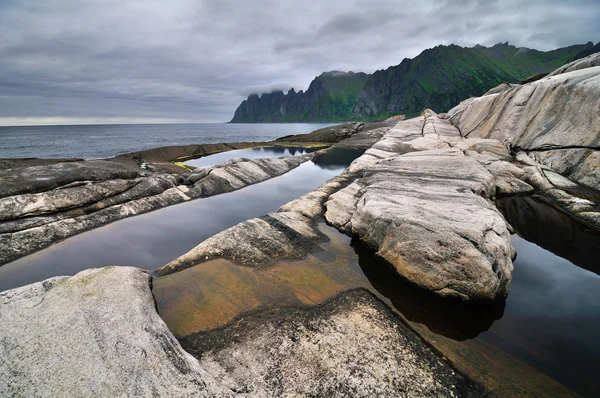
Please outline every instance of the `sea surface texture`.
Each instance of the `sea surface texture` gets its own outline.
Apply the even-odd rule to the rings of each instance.
[[[164,146],[229,142],[243,142],[268,141],[288,135],[309,133],[332,124],[304,123],[274,124],[150,124],[39,126],[0,127],[0,158],[65,158],[74,157],[88,159],[104,158],[126,153]]]

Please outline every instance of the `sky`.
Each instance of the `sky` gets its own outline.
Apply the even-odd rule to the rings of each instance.
[[[510,0],[506,1],[482,0],[461,1],[313,0],[213,0],[140,0],[0,0],[0,125],[118,123],[221,122],[230,120],[239,103],[250,94],[290,89],[305,90],[315,76],[331,70],[372,72],[398,63],[436,45],[454,43],[462,46],[491,45],[501,42],[542,50],[600,40],[600,0]]]

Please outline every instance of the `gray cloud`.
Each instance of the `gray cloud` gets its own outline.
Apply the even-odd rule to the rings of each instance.
[[[124,1],[118,0],[46,0],[39,2],[24,0],[3,0],[0,5],[0,124],[3,118],[68,118],[157,119],[191,121],[228,121],[241,100],[250,93],[278,89],[305,89],[314,77],[327,70],[349,70],[370,72],[397,64],[405,57],[414,57],[423,50],[439,44],[492,45],[501,41],[542,50],[600,39],[600,4],[596,0],[464,1],[459,5],[453,1],[330,0],[326,2],[257,0],[245,2],[221,0]]]

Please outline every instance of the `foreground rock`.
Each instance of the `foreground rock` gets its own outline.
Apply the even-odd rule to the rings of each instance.
[[[397,318],[386,306],[365,290],[353,290],[345,293],[319,307],[304,309],[283,308],[247,315],[222,328],[213,331],[191,335],[181,339],[182,346],[199,359],[202,366],[231,390],[251,396],[333,396],[366,397],[380,396],[433,397],[445,396],[468,397],[485,395],[481,389],[452,369],[448,362],[437,355]]]
[[[59,277],[0,293],[0,396],[80,396],[232,396],[231,392],[217,384],[211,376],[199,366],[196,360],[184,351],[155,311],[153,298],[150,289],[150,276],[137,269],[126,267],[110,267],[84,271],[71,278]]]
[[[345,396],[365,397],[381,394],[391,396],[479,396],[483,393],[477,386],[454,371],[449,363],[433,352],[401,322],[388,308],[364,290],[348,293],[322,307],[311,310],[287,309],[259,315],[220,330],[187,338],[183,341],[201,362],[184,351],[156,312],[148,274],[130,267],[108,267],[84,271],[71,278],[59,277],[0,293],[0,396],[173,396],[224,397],[238,395],[264,397],[315,394],[336,395],[342,390]]]

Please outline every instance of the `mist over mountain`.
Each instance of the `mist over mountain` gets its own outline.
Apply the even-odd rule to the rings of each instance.
[[[302,91],[297,92],[292,88],[285,94],[280,90],[263,94],[259,97],[256,93],[251,95],[239,105],[231,122],[251,123],[258,122],[293,122],[316,121],[342,121],[351,117],[354,105],[369,76],[365,73],[331,71],[322,73],[311,82],[306,92]]]

